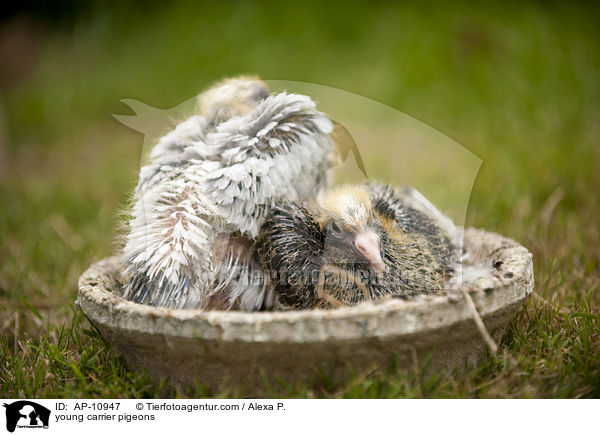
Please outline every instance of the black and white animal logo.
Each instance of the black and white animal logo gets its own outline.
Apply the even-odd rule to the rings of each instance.
[[[6,427],[9,432],[14,432],[16,428],[48,428],[51,411],[43,406],[31,401],[22,400],[7,404],[2,404],[6,409]]]

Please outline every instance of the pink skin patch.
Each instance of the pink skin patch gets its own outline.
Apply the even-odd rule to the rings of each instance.
[[[374,232],[366,230],[358,233],[355,237],[354,241],[356,249],[370,262],[373,269],[380,272],[384,270],[384,264],[381,255],[381,238]]]

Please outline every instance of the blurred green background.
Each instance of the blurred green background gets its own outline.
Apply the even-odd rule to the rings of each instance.
[[[598,8],[579,3],[505,2],[498,4],[411,2],[220,2],[202,3],[124,2],[110,6],[63,1],[51,5],[35,2],[2,10],[0,17],[0,372],[0,396],[125,396],[235,394],[204,391],[201,387],[187,391],[152,386],[145,375],[128,371],[73,308],[79,274],[92,262],[112,253],[128,197],[137,180],[143,137],[112,119],[111,113],[131,113],[119,100],[130,97],[160,108],[170,108],[196,95],[217,79],[242,74],[255,74],[265,79],[303,81],[335,87],[379,101],[423,121],[472,151],[483,160],[468,210],[467,223],[507,235],[526,245],[534,254],[536,291],[521,314],[513,321],[497,358],[490,357],[482,368],[452,377],[438,376],[429,384],[423,377],[391,370],[384,374],[360,374],[351,379],[317,379],[314,384],[288,387],[272,394],[307,397],[600,397],[600,272],[599,192],[600,187],[600,32]]]

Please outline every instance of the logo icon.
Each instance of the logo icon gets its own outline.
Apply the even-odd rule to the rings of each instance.
[[[43,406],[31,401],[22,400],[7,404],[2,404],[6,409],[6,427],[9,432],[14,432],[16,428],[48,428],[51,411]]]

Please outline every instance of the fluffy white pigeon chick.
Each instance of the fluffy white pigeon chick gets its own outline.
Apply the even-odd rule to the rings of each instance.
[[[222,82],[202,95],[198,104],[200,114],[190,117],[161,139],[151,152],[149,164],[141,168],[139,182],[135,192],[124,253],[126,264],[124,272],[124,297],[139,303],[176,308],[239,309],[250,311],[269,307],[272,297],[264,279],[252,279],[258,269],[252,247],[253,240],[273,204],[280,200],[311,201],[325,183],[326,171],[333,163],[332,123],[308,96],[282,92],[271,96],[264,82],[242,78]]]

